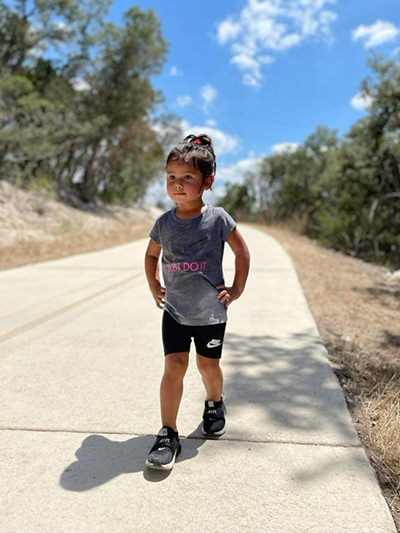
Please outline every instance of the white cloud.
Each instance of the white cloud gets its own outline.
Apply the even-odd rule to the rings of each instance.
[[[201,97],[203,100],[203,110],[207,113],[212,103],[216,98],[218,93],[216,89],[210,84],[207,84],[202,87],[201,86],[200,93]]]
[[[284,143],[280,143],[274,144],[271,148],[272,152],[275,154],[288,153],[292,153],[296,151],[299,146],[299,144],[295,142],[282,142]]]
[[[358,26],[352,33],[352,38],[354,41],[361,40],[366,48],[377,46],[393,40],[399,35],[400,31],[393,23],[380,20],[377,20],[375,23],[369,26],[363,25]]]
[[[208,119],[207,121],[206,119],[206,125],[210,127],[215,127],[217,125],[216,120],[212,119]]]
[[[171,66],[171,67],[169,72],[170,76],[176,77],[178,76],[182,76],[183,74],[175,65]]]
[[[245,53],[235,55],[231,60],[231,63],[236,64],[240,70],[248,70],[259,71],[259,63],[255,58],[250,55],[246,55]]]
[[[239,144],[239,139],[235,136],[225,132],[215,127],[209,125],[197,126],[192,126],[186,121],[182,121],[180,125],[183,133],[183,138],[192,133],[196,135],[203,133],[209,135],[212,139],[218,163],[219,156],[226,154],[235,152],[238,148]]]
[[[221,198],[225,196],[226,192],[226,184],[235,184],[239,185],[243,183],[247,172],[256,172],[259,165],[262,159],[261,157],[250,156],[240,160],[230,165],[218,166],[217,171],[216,180],[213,185],[212,192],[207,192],[204,197],[204,200],[215,204]]]
[[[227,165],[223,166],[218,169],[218,181],[222,181],[224,183],[242,183],[247,172],[256,171],[257,168],[262,158],[252,156],[247,158],[242,159],[231,165]]]
[[[181,132],[176,136],[168,135],[169,141],[169,145],[164,145],[164,149],[167,154],[171,150],[173,146],[177,144],[190,134],[198,135],[202,133],[209,135],[212,139],[216,155],[218,160],[221,155],[231,154],[237,151],[240,145],[240,139],[236,136],[225,132],[219,129],[215,126],[215,122],[208,121],[202,125],[191,125],[187,120],[181,120],[177,125],[176,131]],[[158,134],[161,140],[166,136],[167,132],[171,133],[169,128],[163,125],[158,124],[153,126],[154,131]]]
[[[259,88],[260,84],[260,81],[262,77],[260,72],[254,72],[250,73],[246,72],[245,74],[244,72],[242,79],[242,83],[246,86],[254,87],[255,88]]]
[[[232,56],[231,62],[241,71],[243,84],[258,87],[260,87],[262,79],[262,66],[275,60],[276,54],[299,45],[304,41],[311,38],[327,40],[332,40],[331,25],[336,19],[336,14],[324,8],[328,4],[334,4],[337,0],[246,0],[246,5],[237,16],[229,16],[218,25],[216,38],[220,45],[229,45]]]
[[[89,91],[91,87],[90,86],[86,81],[81,78],[77,77],[75,77],[70,79],[70,82],[75,91],[79,91],[77,92]]]
[[[178,96],[176,100],[176,105],[180,107],[185,107],[191,104],[192,100],[192,97],[189,95],[180,95],[182,96]]]
[[[355,95],[350,101],[351,105],[354,109],[361,110],[368,110],[371,105],[373,101],[372,97],[364,93],[360,92]]]
[[[221,44],[225,44],[229,41],[235,39],[240,33],[241,28],[239,23],[235,23],[229,18],[219,24],[217,32],[217,39]]]

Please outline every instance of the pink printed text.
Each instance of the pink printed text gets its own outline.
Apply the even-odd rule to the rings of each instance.
[[[167,266],[167,272],[195,272],[199,271],[201,272],[205,272],[207,267],[207,262],[205,261],[200,262],[196,261],[191,262],[183,262],[169,263]]]

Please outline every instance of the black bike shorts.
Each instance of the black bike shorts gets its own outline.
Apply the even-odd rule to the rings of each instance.
[[[173,353],[189,352],[192,338],[194,341],[197,353],[202,356],[214,359],[220,359],[221,357],[226,323],[220,323],[202,326],[193,326],[183,325],[179,323],[166,311],[164,311],[162,323],[162,336],[164,348],[164,354],[167,355]]]

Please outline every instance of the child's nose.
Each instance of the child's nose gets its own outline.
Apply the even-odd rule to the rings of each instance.
[[[182,188],[183,188],[183,181],[182,179],[179,179],[175,180],[175,187],[179,189]]]

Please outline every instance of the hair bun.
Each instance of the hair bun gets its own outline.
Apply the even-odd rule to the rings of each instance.
[[[193,134],[187,135],[182,142],[173,148],[170,152],[167,158],[167,166],[169,161],[179,161],[191,164],[192,165],[200,170],[204,179],[208,176],[214,176],[216,171],[216,160],[211,137],[203,133],[197,136]]]
[[[189,134],[191,135],[186,136],[183,141],[185,143],[195,144],[199,145],[212,147],[212,142],[211,137],[206,134],[201,134],[197,136],[193,134]]]

